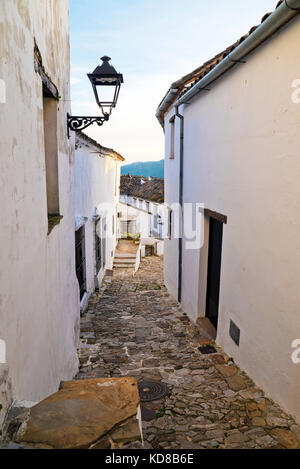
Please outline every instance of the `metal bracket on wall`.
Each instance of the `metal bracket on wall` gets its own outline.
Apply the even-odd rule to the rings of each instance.
[[[83,130],[91,125],[95,123],[97,123],[98,126],[102,126],[104,122],[109,120],[109,116],[110,115],[106,114],[103,116],[71,116],[68,112],[67,116],[68,138],[70,138],[70,130],[75,131],[79,131]]]

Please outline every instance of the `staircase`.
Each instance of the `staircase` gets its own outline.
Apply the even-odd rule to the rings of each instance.
[[[135,269],[136,263],[136,254],[132,253],[116,253],[114,258],[114,262],[113,267],[116,268],[122,268],[122,269],[126,268],[130,268]]]

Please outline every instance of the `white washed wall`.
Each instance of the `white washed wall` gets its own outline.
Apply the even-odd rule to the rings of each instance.
[[[77,136],[76,139],[75,162],[75,215],[78,217],[85,217],[87,220],[85,224],[86,266],[87,289],[89,293],[93,291],[97,285],[95,283],[95,276],[100,284],[104,274],[103,269],[96,273],[95,246],[95,222],[93,218],[96,209],[101,218],[105,217],[107,226],[106,252],[101,254],[105,256],[106,262],[105,269],[112,269],[113,265],[113,260],[117,239],[118,228],[117,207],[119,200],[119,183],[120,163],[115,159],[109,156],[100,155],[94,152],[99,152],[99,148],[87,142],[84,138]],[[114,215],[115,221],[114,235],[112,232],[112,218]]]
[[[184,202],[203,202],[207,208],[228,215],[228,224],[224,226],[219,323],[217,341],[257,383],[300,420],[300,368],[291,361],[291,342],[300,337],[300,324],[299,305],[300,251],[299,247],[300,231],[299,209],[300,191],[299,179],[300,175],[300,105],[292,102],[292,82],[299,77],[298,48],[300,37],[300,18],[296,17],[290,24],[246,59],[247,63],[237,66],[214,84],[209,93],[203,93],[185,108],[184,171]],[[183,251],[183,304],[193,320],[205,314],[202,306],[197,308],[197,292],[201,291],[199,276],[199,256]],[[165,159],[166,202],[177,198],[176,173],[173,168],[175,161]],[[175,242],[166,242],[165,253],[166,281],[170,289],[174,292],[173,272],[176,255]],[[229,322],[231,318],[241,329],[240,347],[236,346],[229,336]],[[198,297],[198,305],[203,304],[203,298]]]
[[[0,382],[5,378],[0,388],[0,400],[5,405],[0,414],[1,423],[6,409],[6,397],[1,392],[10,382],[11,392],[9,398],[20,400],[37,401],[56,391],[61,380],[71,379],[78,369],[78,362],[76,350],[79,324],[79,293],[75,274],[74,249],[74,164],[73,149],[66,133],[66,115],[70,108],[69,77],[69,35],[68,0],[37,0],[33,1],[1,0],[0,5],[0,78],[6,82],[6,103],[0,103],[0,173],[1,193],[0,206],[1,218],[0,237],[1,241],[0,282],[0,338],[6,341],[7,349],[7,365],[0,364]],[[58,104],[58,130],[60,207],[63,218],[60,224],[48,235],[42,100],[42,81],[34,69],[34,38],[40,50],[45,71],[58,89],[61,99]]]

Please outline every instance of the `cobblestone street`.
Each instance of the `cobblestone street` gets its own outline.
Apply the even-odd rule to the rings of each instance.
[[[299,448],[300,427],[274,403],[242,372],[234,364],[219,347],[212,343],[217,349],[216,353],[202,354],[198,347],[211,344],[191,322],[168,293],[163,282],[163,261],[157,257],[147,257],[142,262],[138,271],[134,276],[131,270],[114,270],[113,277],[107,277],[100,291],[91,297],[88,309],[82,318],[81,325],[80,370],[77,378],[133,376],[139,381],[147,379],[166,382],[168,389],[167,397],[160,400],[142,403],[143,413],[143,431],[146,448],[198,449],[205,448]]]

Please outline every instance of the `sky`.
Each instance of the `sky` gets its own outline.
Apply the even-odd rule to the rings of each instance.
[[[137,161],[159,160],[164,158],[164,134],[155,116],[158,105],[172,83],[213,57],[246,33],[252,26],[260,23],[264,13],[275,10],[276,0],[102,0],[70,0],[71,68],[71,94],[73,115],[99,115],[99,109],[96,105],[91,85],[87,77],[101,62],[100,58],[105,55],[111,56],[111,64],[124,76],[124,83],[121,88],[118,102],[109,119],[101,128],[95,124],[84,131],[106,147],[112,148],[124,156],[127,164]]]

